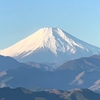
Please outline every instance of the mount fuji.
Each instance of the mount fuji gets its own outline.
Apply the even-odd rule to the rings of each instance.
[[[6,56],[10,56],[18,60],[19,61],[29,61],[42,62],[59,63],[70,60],[82,57],[85,57],[90,56],[96,54],[100,54],[100,48],[94,46],[82,41],[78,39],[66,32],[59,28],[42,28],[36,32],[28,37],[18,42],[12,46],[9,47],[3,50],[0,50],[0,54]]]

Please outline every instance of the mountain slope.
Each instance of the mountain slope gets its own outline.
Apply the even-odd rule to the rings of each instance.
[[[6,70],[10,69],[11,68],[17,67],[18,66],[22,64],[20,63],[14,59],[10,57],[6,56],[1,56],[0,54],[0,72]]]
[[[42,71],[37,68],[33,67],[28,67],[24,65],[25,66],[20,66],[16,68],[12,69],[6,71],[6,74],[1,77],[0,78],[0,87],[6,86],[10,86],[14,88],[17,87],[22,87],[30,89],[34,87],[38,87],[42,89],[54,89],[67,90],[75,88],[90,88],[92,90],[99,91],[100,87],[100,56],[95,56],[97,55],[85,58],[86,57],[70,61],[67,62],[60,67],[54,71]]]
[[[74,80],[70,83],[70,85],[80,87],[80,88],[83,87],[87,87],[92,90],[95,91],[100,92],[100,55],[96,55],[89,57],[85,57],[78,59],[74,59],[76,60],[69,61],[60,66],[57,70],[60,71],[64,71],[71,70],[76,72],[80,72],[75,76]]]
[[[18,60],[23,61],[27,61],[44,62],[51,62],[58,63],[73,59],[78,58],[84,56],[89,56],[95,54],[100,53],[100,48],[93,46],[74,37],[61,29],[57,28],[43,28],[26,38],[22,40],[10,47],[0,51],[0,54],[13,57],[17,59]]]
[[[8,56],[4,56],[0,55],[0,76],[4,73],[6,73],[4,72],[10,69],[11,69],[22,66],[31,68],[32,67],[38,68],[39,70],[44,71],[53,71],[54,69],[45,64],[40,63],[32,62],[23,63],[19,62],[13,58]],[[4,71],[3,73],[1,72]]]
[[[77,89],[69,91],[52,90],[37,92],[32,92],[28,90],[23,88],[19,88],[13,89],[6,87],[8,88],[0,88],[0,100],[93,100],[97,99],[95,100],[100,100],[100,94],[95,93],[87,89]]]
[[[68,69],[75,70],[88,71],[96,70],[100,70],[100,55],[96,55],[88,57],[84,57],[77,59],[73,59],[75,60],[68,61],[61,65],[57,70],[64,70]]]

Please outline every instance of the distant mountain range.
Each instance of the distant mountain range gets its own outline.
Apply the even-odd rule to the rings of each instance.
[[[100,94],[98,94],[89,90],[90,89],[78,89],[67,91],[56,90],[52,90],[37,92],[32,92],[24,88],[20,88],[12,89],[8,87],[4,88],[0,88],[0,100],[100,100]]]
[[[25,66],[23,67],[30,67],[28,68],[32,67],[37,68],[42,71],[53,71],[54,69],[48,65],[40,63],[33,62],[29,62],[23,63],[19,62],[13,58],[12,58],[8,56],[4,56],[0,55],[0,72],[11,69],[15,69],[14,68]]]
[[[8,58],[2,56],[1,58],[3,58],[8,59],[8,63],[10,58],[11,59],[12,59],[12,65],[14,61],[18,63],[18,65],[15,63],[13,66],[9,63],[7,65],[0,74],[0,87],[2,87],[9,86],[14,88],[17,87],[24,87],[31,90],[35,90],[39,89],[43,90],[48,89],[52,89],[67,90],[77,88],[88,88],[94,91],[96,91],[100,92],[99,90],[100,88],[100,57],[99,55],[95,55],[90,57],[85,57],[78,59],[74,59],[76,60],[69,61],[65,63],[58,68],[52,71],[51,70],[47,70],[46,72],[45,68],[44,70],[45,66],[44,64],[38,64],[37,62],[35,67],[31,66],[31,64],[29,65],[22,63],[20,63],[11,58],[10,57],[6,57]],[[6,71],[8,65],[10,64],[10,68],[7,70]],[[37,63],[38,65],[41,68],[37,68]],[[0,68],[2,69],[3,68],[3,64]],[[34,65],[35,61],[33,64]],[[0,63],[2,63],[1,61]]]
[[[32,62],[31,60],[30,62],[26,62],[26,64],[31,66],[40,69],[41,71],[54,71],[54,68],[55,67],[53,63],[52,67],[48,64],[48,65],[43,63],[36,63],[36,62]],[[54,67],[53,66],[54,66]]]
[[[25,62],[30,61],[42,63],[44,62],[53,63],[61,63],[70,60],[82,57],[85,57],[90,56],[94,54],[100,54],[100,48],[94,46],[80,40],[71,35],[59,28],[42,28],[28,37],[20,41],[12,46],[7,48],[3,50],[0,50],[0,54],[2,55],[9,56],[13,57],[19,61],[23,61]]]
[[[59,28],[42,28],[35,33],[24,39],[12,46],[3,50],[0,50],[0,87],[7,87],[16,88],[22,94],[18,94],[20,98],[21,96],[23,96],[23,100],[25,95],[25,99],[30,98],[27,100],[32,100],[30,99],[37,100],[81,100],[90,100],[94,100],[93,97],[90,97],[90,93],[91,95],[95,95],[97,96],[96,100],[100,100],[98,94],[92,92],[91,90],[95,91],[99,93],[100,91],[100,48],[91,45],[78,39]],[[3,92],[0,92],[2,95],[0,95],[0,100],[7,100],[6,97],[9,100],[12,100],[13,98],[6,96],[6,94],[2,94]],[[10,91],[8,94],[13,92],[17,93],[16,89],[4,88],[2,89],[4,90],[9,89],[6,91]],[[66,92],[66,90],[70,90],[76,88],[89,88],[76,91],[77,90],[73,91]],[[39,93],[34,92],[34,93],[24,89],[25,88],[26,88],[30,90],[39,91],[45,91],[43,92],[37,92]],[[15,96],[16,97],[14,100],[20,100]],[[23,89],[21,88],[17,88],[18,87],[23,87]],[[58,91],[61,90],[63,91]],[[85,94],[87,93],[88,95]],[[57,99],[52,99],[55,98]]]

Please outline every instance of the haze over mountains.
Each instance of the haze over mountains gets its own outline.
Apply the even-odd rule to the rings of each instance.
[[[12,46],[0,51],[1,56],[2,55],[9,56],[13,57],[19,61],[27,61],[42,62],[57,63],[61,63],[70,60],[85,56],[90,56],[94,54],[100,54],[100,48],[93,46],[89,44],[78,39],[71,35],[59,28],[42,28],[28,37],[20,41]]]
[[[91,91],[100,92],[100,48],[94,46],[82,41],[71,35],[59,28],[42,28],[35,33],[26,38],[22,40],[10,47],[0,51],[0,100],[23,100],[21,99],[30,100],[82,100],[94,100],[98,100],[100,99],[100,95],[93,92]],[[89,88],[87,89],[83,89],[73,90],[75,88]],[[10,98],[10,94],[11,96],[13,92],[13,97]],[[35,92],[28,91],[30,90],[34,90]],[[19,98],[18,99],[16,94],[18,94]],[[11,87],[9,88],[3,88],[5,87]],[[22,88],[17,88],[18,87],[24,87]],[[12,88],[16,88],[17,89],[10,89]],[[65,91],[67,90],[71,90],[72,91]],[[92,91],[89,90],[88,89],[91,89]],[[21,98],[19,97],[24,96]]]
[[[39,90],[52,89],[67,90],[77,88],[88,88],[94,91],[96,91],[100,92],[100,56],[98,56],[94,55],[96,56],[86,57],[82,58],[73,60],[65,63],[58,68],[52,71],[51,69],[49,70],[44,69],[46,65],[43,66],[43,64],[33,63],[31,63],[35,66],[28,65],[23,63],[18,63],[18,61],[16,65],[16,61],[11,58],[10,57],[1,57],[0,62],[2,64],[1,68],[3,68],[3,72],[1,69],[0,76],[0,87],[10,86],[10,87],[14,88],[19,87],[23,87],[32,90]],[[5,65],[6,64],[2,63],[2,59],[4,59],[4,58],[7,60],[8,58],[8,62],[9,62],[9,59],[11,59],[13,60],[10,60],[13,63],[7,63],[5,67]],[[37,64],[39,64],[38,65],[40,68],[37,67]],[[10,68],[8,67],[9,65],[10,67]]]

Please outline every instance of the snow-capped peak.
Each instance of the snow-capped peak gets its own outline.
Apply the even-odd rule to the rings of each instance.
[[[79,51],[80,53],[81,51],[79,50],[84,50],[81,52],[85,51],[83,52],[93,52],[95,51],[97,53],[99,48],[92,46],[76,38],[59,28],[41,28],[41,29],[34,33],[28,37],[24,39],[12,46],[8,48],[1,51],[0,54],[8,56],[16,57],[20,56],[22,58],[29,56],[32,54],[33,54],[39,50],[41,50],[45,52],[45,51],[49,52],[49,51],[53,53],[56,57],[62,54],[66,54],[64,53],[70,54],[74,54]]]

